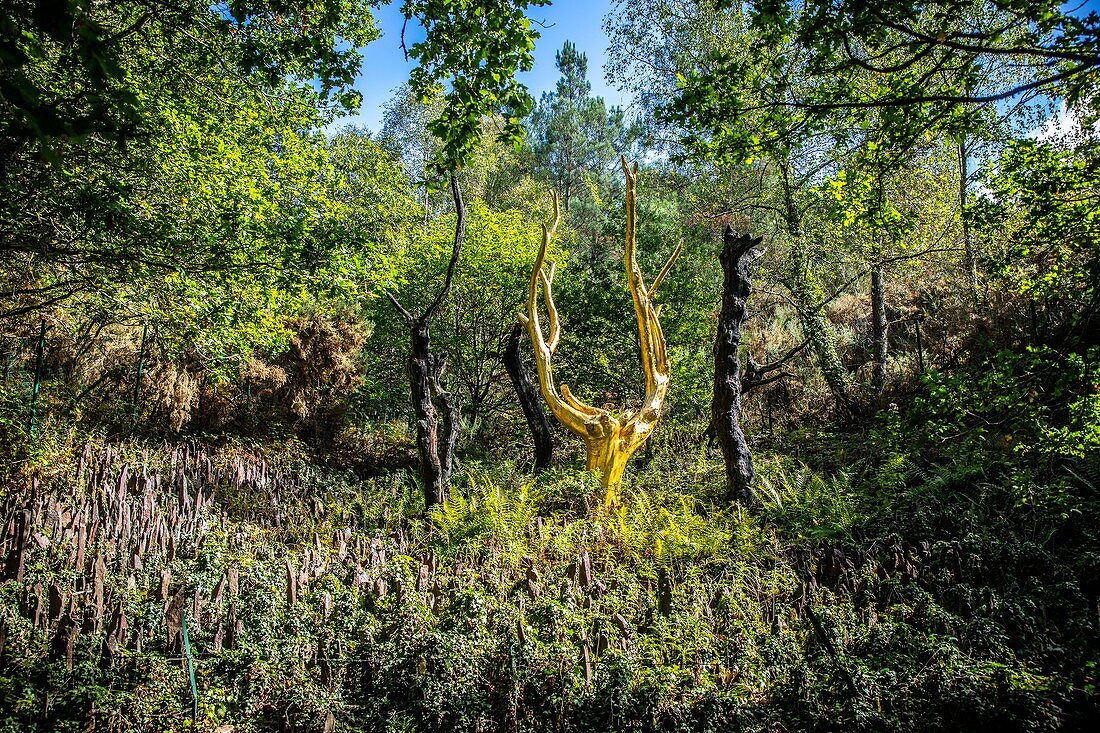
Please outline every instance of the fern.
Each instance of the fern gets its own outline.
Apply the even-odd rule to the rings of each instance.
[[[823,477],[801,462],[791,460],[759,461],[756,492],[764,516],[793,535],[814,539],[846,534],[858,518],[849,474],[842,472],[828,478]]]

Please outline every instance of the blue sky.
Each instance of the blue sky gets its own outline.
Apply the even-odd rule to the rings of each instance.
[[[566,40],[572,40],[587,57],[589,77],[594,95],[601,96],[610,104],[628,107],[631,100],[607,84],[604,75],[604,65],[609,41],[603,29],[603,21],[616,0],[554,0],[552,5],[531,9],[529,15],[542,36],[536,41],[534,70],[520,75],[520,79],[537,99],[544,92],[553,88],[559,76],[555,63],[555,54]],[[383,36],[365,48],[362,71],[355,88],[363,94],[363,102],[359,114],[338,120],[337,125],[352,124],[366,126],[373,132],[379,131],[383,105],[392,97],[395,89],[407,80],[409,72],[415,64],[405,61],[400,47],[403,19],[400,2],[393,0],[373,12]],[[1062,5],[1064,11],[1081,13],[1100,12],[1100,0],[1071,0]],[[418,24],[410,22],[406,39],[408,46],[424,36]]]
[[[1100,13],[1100,0],[1071,0],[1068,2],[1064,3],[1062,7],[1065,12],[1075,12],[1085,16],[1090,12],[1096,12]]]
[[[602,96],[611,104],[627,105],[628,99],[605,83],[603,67],[609,40],[603,30],[603,19],[615,0],[554,0],[552,5],[530,9],[529,16],[542,36],[536,42],[533,71],[519,75],[521,80],[536,98],[556,84],[559,74],[555,66],[555,54],[566,40],[572,40],[588,59],[589,78],[595,95]],[[414,63],[405,61],[400,46],[402,22],[401,3],[395,1],[374,11],[375,21],[383,35],[365,48],[362,72],[355,88],[364,96],[359,115],[342,119],[337,125],[349,124],[364,125],[374,132],[379,130],[383,104],[390,99],[396,87],[405,82]],[[422,37],[423,32],[415,22],[410,22],[406,36],[407,46]]]

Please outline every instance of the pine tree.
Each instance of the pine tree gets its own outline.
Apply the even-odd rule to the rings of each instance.
[[[585,174],[599,172],[615,159],[617,144],[626,139],[622,110],[614,107],[608,110],[603,97],[591,97],[591,85],[587,77],[587,58],[572,42],[566,41],[561,51],[556,53],[556,66],[562,74],[553,92],[544,93],[532,117],[530,128],[531,147],[537,171],[545,176],[560,193],[564,207],[568,211]]]

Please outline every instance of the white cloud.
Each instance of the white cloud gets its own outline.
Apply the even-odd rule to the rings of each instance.
[[[1059,108],[1052,117],[1045,121],[1043,125],[1030,133],[1029,137],[1041,142],[1048,142],[1063,141],[1079,137],[1089,132],[1093,134],[1100,134],[1100,121],[1096,122],[1087,130],[1083,125],[1080,116],[1076,110],[1069,109],[1064,100],[1060,102]]]

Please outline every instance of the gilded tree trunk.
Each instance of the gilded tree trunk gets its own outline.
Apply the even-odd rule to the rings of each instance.
[[[584,438],[586,450],[586,470],[599,473],[602,486],[609,491],[608,504],[614,500],[612,492],[615,486],[621,483],[625,469],[631,457],[645,441],[645,437],[624,436],[622,429],[627,426],[616,425],[605,435]]]
[[[666,344],[653,298],[683,248],[680,242],[650,287],[644,280],[636,257],[636,185],[637,165],[629,166],[624,157],[621,162],[626,179],[626,235],[624,259],[628,289],[631,293],[638,327],[645,387],[645,398],[640,409],[616,416],[604,409],[589,406],[573,396],[566,385],[556,387],[551,361],[560,339],[560,323],[552,292],[554,266],[544,269],[547,247],[560,220],[560,213],[557,196],[553,197],[555,216],[552,225],[543,227],[542,245],[536,260],[529,287],[526,314],[519,316],[534,345],[540,391],[552,414],[571,431],[583,439],[587,452],[587,468],[599,472],[601,483],[606,490],[605,503],[609,505],[617,500],[616,489],[629,458],[644,443],[656,424],[668,389],[670,372]],[[543,333],[537,306],[540,284],[542,289],[549,323],[549,336]]]
[[[741,344],[742,328],[747,316],[747,301],[751,292],[751,266],[760,253],[755,247],[762,241],[747,234],[737,234],[727,225],[720,260],[724,275],[721,307],[714,349],[715,366],[712,405],[712,431],[722,451],[726,470],[728,496],[746,503],[751,499],[751,487],[754,476],[751,453],[740,424],[742,385],[741,366],[738,353]]]

